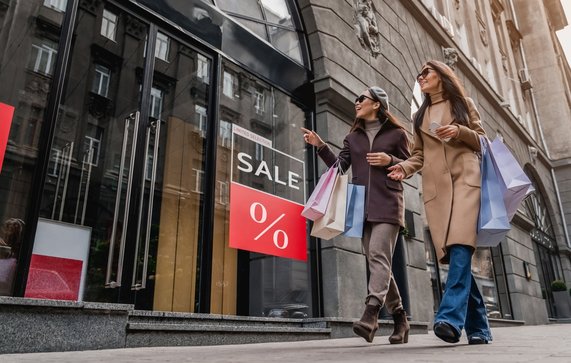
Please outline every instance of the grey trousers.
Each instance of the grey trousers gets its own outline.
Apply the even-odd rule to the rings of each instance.
[[[403,309],[402,302],[399,291],[394,279],[391,268],[392,264],[392,258],[394,251],[400,226],[392,224],[384,223],[366,222],[364,228],[363,238],[362,242],[370,273],[368,288],[368,295],[366,299],[366,304],[386,306],[387,311],[391,314],[399,310]]]

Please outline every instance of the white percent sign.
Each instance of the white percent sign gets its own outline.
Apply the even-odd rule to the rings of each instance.
[[[262,204],[258,202],[253,202],[250,207],[250,218],[257,223],[261,224],[266,222],[267,218],[267,212],[266,207]],[[277,229],[273,234],[273,242],[276,247],[283,250],[288,246],[288,236],[285,231]],[[267,226],[259,235],[254,238],[256,241],[269,231],[272,227],[280,221],[285,215],[285,212]],[[259,218],[257,218],[257,213],[256,213],[258,209],[262,212]],[[282,238],[281,245],[279,238],[282,234]]]

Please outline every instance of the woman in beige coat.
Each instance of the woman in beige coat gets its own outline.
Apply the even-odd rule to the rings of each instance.
[[[434,324],[434,332],[439,338],[451,343],[458,342],[464,327],[470,344],[485,344],[492,340],[483,300],[471,272],[471,258],[476,246],[477,224],[480,202],[480,164],[477,154],[480,150],[479,136],[485,134],[480,120],[480,116],[472,99],[465,97],[463,87],[454,72],[445,64],[437,61],[429,61],[423,67],[417,79],[426,98],[414,117],[415,143],[411,158],[390,168],[389,178],[400,180],[409,177],[416,172],[422,170],[423,197],[428,224],[438,259],[441,263],[450,264],[443,297]]]

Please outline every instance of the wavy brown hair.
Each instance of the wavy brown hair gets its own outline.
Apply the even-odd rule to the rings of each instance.
[[[453,122],[459,124],[467,126],[469,121],[468,106],[465,99],[466,96],[464,88],[458,77],[450,67],[440,61],[434,60],[430,60],[423,65],[422,68],[427,67],[427,66],[433,69],[439,76],[442,82],[443,90],[443,98],[450,101],[451,105],[451,112],[454,119]],[[431,100],[428,94],[426,92],[424,101],[417,112],[414,118],[414,126],[415,130],[420,136],[420,129],[426,109],[431,105]]]

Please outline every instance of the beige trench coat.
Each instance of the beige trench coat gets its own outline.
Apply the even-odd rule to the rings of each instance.
[[[410,158],[400,164],[408,177],[417,171],[422,170],[423,197],[428,224],[438,260],[443,263],[448,263],[447,252],[447,247],[456,244],[465,245],[476,248],[477,222],[480,204],[480,162],[477,154],[480,150],[479,135],[485,135],[478,112],[472,99],[466,98],[469,109],[469,127],[459,125],[459,136],[445,143],[430,133],[429,126],[433,120],[443,125],[450,124],[453,120],[449,101],[442,101],[449,105],[443,108],[444,112],[431,120],[429,110],[425,113],[421,129],[421,135],[415,134],[414,140],[415,144]]]

